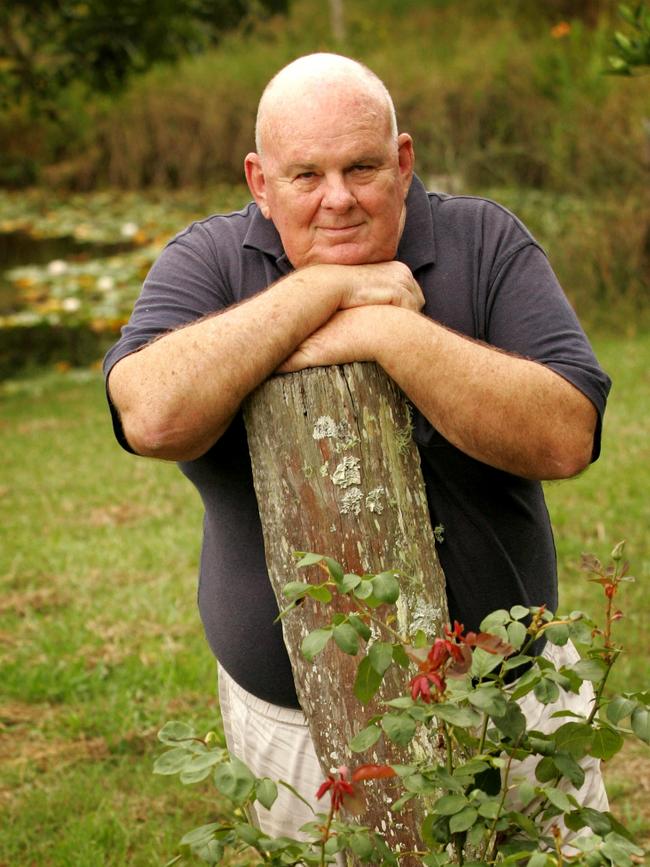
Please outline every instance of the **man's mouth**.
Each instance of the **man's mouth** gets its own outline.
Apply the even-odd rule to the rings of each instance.
[[[360,228],[361,224],[352,224],[354,225],[340,226],[318,226],[316,229],[327,236],[337,237],[338,236],[344,236],[355,233]]]

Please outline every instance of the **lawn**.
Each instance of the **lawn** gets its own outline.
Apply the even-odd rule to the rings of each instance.
[[[113,441],[99,372],[54,370],[0,384],[0,441],[4,468],[0,483],[0,804],[5,819],[0,841],[0,866],[46,865],[80,867],[165,864],[183,832],[229,812],[208,783],[184,789],[175,779],[152,776],[151,768],[158,751],[156,732],[168,718],[193,721],[200,731],[218,726],[214,663],[205,643],[195,603],[201,510],[198,498],[174,466],[126,456]],[[650,578],[648,420],[650,416],[650,336],[597,341],[599,355],[615,382],[605,429],[602,459],[578,479],[548,485],[548,500],[557,535],[563,609],[586,608],[596,615],[601,609],[599,586],[588,584],[577,568],[582,550],[605,559],[616,542],[625,537],[637,584],[628,585],[619,603],[625,614],[617,634],[626,651],[612,685],[617,690],[648,686],[648,609],[644,587]],[[606,770],[614,808],[647,842],[650,835],[650,759],[647,748],[629,746]]]

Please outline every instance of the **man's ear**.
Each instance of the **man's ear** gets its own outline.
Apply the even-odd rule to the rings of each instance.
[[[257,153],[250,153],[246,156],[244,165],[246,180],[251,193],[263,216],[268,219],[270,218],[270,211],[267,200],[266,189],[266,181],[260,158]]]
[[[410,135],[406,133],[401,133],[398,137],[397,141],[398,147],[398,161],[400,176],[402,180],[405,198],[410,187],[413,176],[415,158],[414,153],[413,141]]]

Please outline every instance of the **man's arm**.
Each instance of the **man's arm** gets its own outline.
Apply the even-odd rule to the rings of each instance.
[[[361,360],[376,360],[429,421],[447,440],[469,455],[492,466],[526,478],[553,479],[570,477],[583,470],[591,458],[597,413],[591,401],[563,377],[539,363],[501,351],[458,334],[414,311],[373,306],[338,313],[322,328],[310,336],[279,369],[286,372],[307,367]]]
[[[276,369],[289,354],[338,310],[367,305],[401,305],[414,310],[420,309],[424,300],[420,290],[407,267],[397,262],[358,267],[330,265],[317,265],[294,272],[249,301],[171,332],[117,362],[110,374],[108,383],[111,398],[119,413],[126,439],[138,454],[172,460],[190,460],[204,454],[225,431],[244,398]]]

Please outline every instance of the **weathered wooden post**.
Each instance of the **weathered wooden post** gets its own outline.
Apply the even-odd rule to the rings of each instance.
[[[403,635],[422,627],[432,639],[448,621],[444,578],[437,556],[417,449],[412,439],[410,408],[396,386],[375,363],[355,364],[313,369],[270,379],[252,394],[244,409],[256,491],[263,528],[269,574],[281,609],[288,603],[281,590],[289,581],[308,580],[310,569],[297,569],[293,551],[315,551],[338,560],[347,572],[372,573],[395,568],[402,574],[397,627]],[[351,760],[348,742],[382,706],[382,702],[406,691],[405,671],[389,668],[380,692],[364,709],[352,694],[357,662],[330,642],[314,665],[299,652],[304,635],[327,622],[319,605],[308,599],[283,619],[284,634],[299,695],[324,773]],[[387,808],[398,790],[391,779],[367,787],[367,806],[359,821],[381,831],[389,844],[408,851],[418,847],[422,815],[415,806],[395,816]],[[411,744],[409,754],[384,739],[355,762],[403,763],[419,751],[436,749],[432,743]],[[323,580],[319,567],[311,567],[315,581]]]

